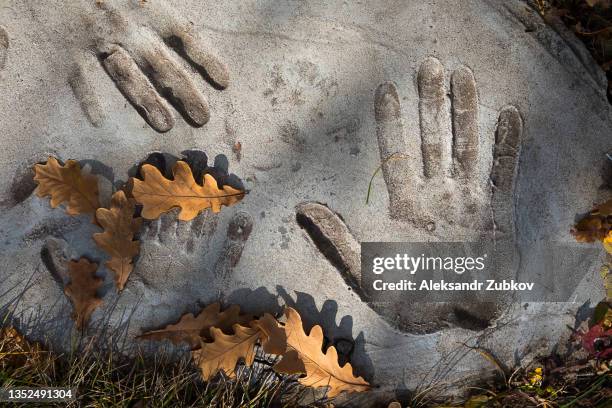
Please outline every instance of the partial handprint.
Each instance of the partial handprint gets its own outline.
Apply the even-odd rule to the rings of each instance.
[[[178,221],[175,212],[165,214],[158,220],[147,222],[142,234],[142,244],[141,257],[147,266],[147,270],[137,267],[134,273],[148,286],[156,287],[161,291],[167,291],[167,286],[175,284],[185,285],[189,284],[189,278],[181,276],[185,273],[190,276],[195,272],[202,278],[206,280],[213,278],[221,285],[231,279],[232,271],[239,261],[244,247],[250,235],[253,224],[252,218],[248,213],[238,212],[230,219],[221,252],[217,259],[210,260],[210,254],[216,252],[211,249],[212,240],[216,235],[219,215],[206,210],[191,221]],[[148,270],[154,264],[156,271]],[[171,275],[176,275],[177,279],[169,279]]]
[[[95,79],[91,70],[97,59],[125,97],[151,127],[160,132],[166,132],[174,126],[175,119],[171,104],[193,126],[199,127],[208,122],[210,116],[207,98],[201,90],[190,71],[195,71],[217,89],[225,89],[229,84],[229,73],[225,64],[216,56],[205,39],[191,27],[190,23],[179,16],[161,0],[146,1],[87,1],[81,0],[70,3],[73,20],[65,22],[66,27],[51,29],[52,34],[68,28],[64,35],[70,38],[79,32],[88,38],[63,39],[63,43],[72,46],[70,51],[76,63],[69,80],[71,86],[90,122],[97,126],[101,124],[103,115],[92,83]],[[35,15],[44,12],[44,5],[36,2],[31,6]],[[184,59],[193,70],[188,69],[180,59]]]
[[[189,287],[193,278],[217,281],[217,287],[221,287],[231,280],[233,270],[241,258],[243,249],[252,231],[253,219],[248,213],[240,211],[233,214],[227,225],[227,232],[220,234],[217,230],[221,214],[206,210],[202,212],[191,221],[182,221],[178,219],[178,208],[155,220],[145,221],[141,237],[140,263],[145,265],[135,267],[135,272],[145,285],[164,291],[175,293],[166,289],[167,285],[179,285]],[[192,150],[183,152],[183,160],[188,164],[195,178],[200,181],[205,173],[213,175],[220,186],[227,185],[242,189],[242,183],[235,175],[228,172],[228,161],[222,154],[215,158],[213,166],[208,166],[208,159],[203,152]],[[153,152],[141,165],[148,164],[155,166],[169,179],[176,157]],[[173,272],[183,276],[169,283],[167,276]],[[215,248],[214,239],[224,242],[222,248]],[[220,251],[218,258],[211,259],[211,255]],[[152,265],[156,271],[150,271]]]
[[[523,129],[521,117],[517,109],[511,106],[502,109],[498,118],[492,151],[483,151],[478,128],[478,104],[476,83],[472,73],[467,67],[458,68],[451,77],[451,108],[447,109],[443,67],[437,59],[429,58],[421,66],[417,77],[419,96],[420,140],[406,139],[401,111],[400,98],[394,83],[385,83],[379,86],[375,95],[375,114],[378,141],[384,178],[389,192],[389,216],[399,221],[406,221],[436,234],[434,240],[448,241],[488,239],[496,246],[496,263],[500,268],[493,271],[498,279],[514,277],[516,272],[515,223],[513,197]],[[359,243],[341,217],[325,205],[311,202],[298,205],[296,209],[298,223],[305,228],[321,252],[338,270],[346,281],[365,302],[388,321],[402,330],[419,333],[434,331],[446,326],[458,326],[471,329],[483,329],[500,315],[507,299],[500,295],[495,303],[473,294],[463,302],[415,303],[400,297],[391,302],[374,302],[369,298],[367,288],[362,287]],[[436,228],[436,223],[456,228]]]

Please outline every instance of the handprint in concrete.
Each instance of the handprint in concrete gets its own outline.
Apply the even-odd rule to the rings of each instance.
[[[517,170],[522,132],[522,120],[517,108],[510,106],[502,109],[499,115],[493,152],[483,151],[478,128],[478,94],[473,74],[469,68],[461,67],[452,74],[450,95],[451,101],[449,110],[444,82],[444,67],[436,58],[429,58],[421,64],[418,75],[420,138],[405,135],[398,91],[393,83],[384,83],[378,87],[375,97],[375,113],[378,143],[381,157],[383,174],[388,189],[390,215],[394,218],[409,221],[433,231],[437,222],[461,225],[470,230],[493,234],[494,239],[498,233],[513,234],[514,230],[512,194]],[[492,168],[488,167],[493,154]]]
[[[492,151],[482,151],[478,126],[478,104],[476,84],[472,72],[463,66],[451,75],[451,105],[449,110],[444,83],[444,68],[437,59],[429,58],[421,65],[417,78],[419,94],[420,140],[411,140],[405,135],[398,91],[393,83],[384,83],[377,88],[374,103],[378,142],[384,178],[388,189],[390,216],[400,222],[405,221],[433,232],[439,222],[461,226],[468,234],[468,239],[491,239],[498,248],[496,256],[501,258],[500,263],[503,267],[495,272],[498,278],[513,277],[516,272],[515,236],[513,194],[522,138],[522,119],[517,109],[511,106],[502,109],[498,118]],[[483,329],[502,313],[507,303],[507,296],[499,296],[498,302],[483,301],[476,294],[460,304],[446,303],[415,303],[399,298],[391,302],[372,302],[362,284],[359,243],[340,216],[323,204],[310,202],[300,204],[296,209],[298,223],[305,228],[321,252],[335,266],[358,295],[387,320],[402,330],[419,333],[434,331],[446,326],[458,326],[471,329]],[[450,242],[458,240],[456,236],[439,237]]]
[[[210,117],[209,103],[196,76],[201,76],[213,87],[220,90],[229,86],[229,70],[212,49],[206,39],[193,29],[191,24],[162,1],[109,1],[73,1],[67,7],[80,10],[79,14],[84,21],[68,22],[61,27],[54,27],[49,31],[69,39],[66,50],[75,64],[68,81],[86,116],[94,126],[100,126],[104,119],[103,102],[94,84],[100,82],[94,77],[103,73],[102,69],[96,70],[93,64],[100,63],[123,95],[153,129],[159,132],[169,131],[175,124],[175,111],[179,112],[190,125],[200,127],[207,123]],[[31,6],[32,14],[42,21],[42,14],[50,11],[43,5],[33,1]],[[0,46],[4,42],[0,32]],[[69,30],[74,23],[75,31]]]
[[[215,213],[209,210],[203,211],[191,221],[182,221],[177,218],[178,210],[173,210],[157,219],[145,222],[141,237],[141,247],[140,258],[134,273],[145,286],[160,293],[178,293],[182,291],[168,290],[169,286],[180,285],[187,291],[196,295],[202,291],[206,292],[209,285],[203,282],[216,282],[215,286],[219,288],[231,281],[233,269],[238,263],[253,227],[253,220],[249,213],[242,211],[234,212],[228,220],[222,221],[223,231],[217,227],[227,212]],[[196,179],[201,180],[204,173],[212,174],[221,186],[227,184],[242,188],[241,181],[234,175],[228,173],[228,164],[222,155],[215,159],[214,166],[208,166],[208,159],[203,152],[192,150],[183,152],[183,159],[189,166]],[[161,153],[152,153],[144,163],[155,165],[167,178],[176,158],[168,155],[168,160]],[[169,280],[168,276],[177,276]],[[149,267],[155,265],[154,271]]]

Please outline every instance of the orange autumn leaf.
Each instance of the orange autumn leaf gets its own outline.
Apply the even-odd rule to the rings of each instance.
[[[287,320],[284,326],[287,338],[287,351],[280,362],[274,366],[277,371],[289,374],[303,373],[305,377],[300,378],[299,382],[304,385],[316,388],[321,387],[329,387],[327,397],[332,398],[342,392],[360,392],[368,390],[371,386],[361,377],[355,377],[350,362],[340,367],[336,349],[332,346],[328,348],[326,352],[322,351],[324,338],[322,328],[317,325],[313,327],[309,334],[305,333],[301,318],[296,310],[288,307],[285,312]]]
[[[39,197],[51,196],[51,207],[54,208],[63,203],[67,203],[66,212],[71,215],[94,213],[99,206],[98,189],[98,184],[97,177],[92,175],[82,173],[79,163],[73,160],[68,160],[64,166],[60,165],[56,158],[50,157],[45,164],[36,164],[34,167],[35,174],[34,179],[38,184],[36,192]]]
[[[147,219],[157,219],[162,214],[174,208],[181,208],[178,219],[185,221],[193,219],[202,211],[209,208],[214,212],[219,212],[222,205],[230,206],[240,201],[245,193],[228,185],[219,188],[216,180],[208,173],[203,176],[203,184],[199,184],[194,178],[191,170],[187,163],[179,160],[175,165],[173,171],[173,180],[166,179],[156,167],[148,164],[143,165],[141,169],[143,180],[133,178],[133,186],[132,193],[137,202],[143,205],[142,216]]]
[[[220,371],[224,372],[229,378],[235,378],[235,369],[238,362],[243,359],[247,366],[251,366],[255,357],[255,346],[262,333],[258,328],[242,326],[236,323],[233,327],[233,334],[226,334],[221,330],[217,328],[211,328],[211,333],[213,341],[209,343],[202,343],[201,348],[192,352],[193,359],[201,370],[202,377],[206,382],[213,377]]]
[[[101,227],[104,229],[104,233],[97,233],[92,236],[98,246],[111,256],[110,260],[106,262],[106,266],[113,271],[115,282],[119,291],[123,289],[128,278],[134,267],[132,260],[139,252],[139,241],[133,239],[135,234],[140,228],[142,221],[141,217],[133,218],[135,210],[135,204],[132,199],[128,199],[123,191],[117,191],[112,197],[110,209],[100,208],[96,211],[96,218]]]
[[[97,264],[91,263],[86,258],[82,258],[77,261],[70,261],[68,264],[68,272],[70,279],[64,290],[65,294],[71,301],[73,305],[73,312],[72,317],[76,322],[77,329],[83,329],[86,325],[93,311],[103,303],[101,299],[97,297],[97,291],[104,281],[95,275],[97,268]]]
[[[233,324],[233,334],[227,334],[217,328],[211,328],[210,331],[213,341],[206,343],[202,343],[200,349],[192,352],[193,358],[200,368],[202,377],[205,381],[211,379],[220,371],[224,372],[229,378],[234,378],[236,365],[242,360],[248,366],[252,365],[255,355],[255,346],[259,343],[265,353],[279,355],[284,353],[287,348],[285,329],[272,315],[265,313],[261,318],[251,321],[248,328],[245,324]]]
[[[219,303],[215,303],[205,307],[195,318],[192,313],[184,314],[177,323],[168,325],[162,329],[150,331],[138,336],[139,339],[152,340],[170,340],[173,344],[188,343],[192,349],[200,348],[202,340],[209,340],[213,338],[209,330],[213,327],[218,328],[224,332],[229,333],[234,324],[246,324],[253,318],[249,315],[240,315],[240,307],[236,305],[231,306],[221,313],[221,307]]]

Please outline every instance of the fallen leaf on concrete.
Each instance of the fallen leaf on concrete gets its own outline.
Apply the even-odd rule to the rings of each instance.
[[[34,179],[38,184],[36,192],[39,197],[51,196],[51,207],[54,208],[63,203],[67,203],[66,213],[72,215],[95,213],[96,209],[100,207],[98,195],[98,184],[97,177],[92,175],[82,173],[79,163],[73,160],[68,160],[63,167],[54,157],[49,157],[48,161],[44,164],[36,164],[34,167],[35,174]]]
[[[72,302],[74,311],[72,317],[76,322],[77,329],[83,329],[86,325],[91,315],[95,309],[103,303],[101,299],[97,297],[97,291],[104,281],[95,275],[98,265],[94,263],[90,263],[87,259],[83,258],[77,261],[70,261],[68,265],[68,272],[70,279],[64,290],[66,295]]]
[[[140,228],[142,221],[140,217],[134,219],[135,205],[133,199],[128,199],[123,191],[117,191],[112,197],[110,209],[102,208],[97,209],[96,214],[96,218],[101,227],[104,229],[104,233],[97,233],[92,236],[98,246],[111,256],[110,260],[106,262],[106,266],[113,271],[115,282],[119,291],[123,289],[128,278],[134,267],[132,260],[139,252],[139,241],[133,239],[135,234]]]
[[[343,392],[360,392],[368,390],[371,386],[361,377],[355,377],[350,362],[340,368],[336,349],[331,345],[324,354],[322,350],[323,344],[323,332],[321,326],[315,325],[308,335],[304,331],[301,318],[296,310],[288,307],[285,312],[287,319],[285,326],[288,349],[280,362],[274,366],[277,371],[288,374],[294,374],[301,373],[306,375],[298,380],[303,385],[316,388],[321,387],[329,387],[327,396],[331,398]]]
[[[202,340],[207,341],[212,339],[211,328],[215,327],[226,333],[230,333],[234,324],[247,324],[253,318],[248,315],[240,315],[240,307],[236,305],[231,306],[221,313],[221,307],[219,303],[214,303],[205,308],[195,317],[190,313],[183,315],[177,323],[169,325],[162,329],[158,330],[150,331],[138,336],[139,339],[152,340],[169,340],[175,344],[185,343],[189,344],[192,350],[198,349],[201,345]]]
[[[211,334],[214,340],[209,343],[202,343],[201,348],[192,352],[193,359],[199,367],[201,371],[202,378],[206,381],[212,378],[220,371],[224,372],[229,378],[235,378],[235,369],[238,361],[242,359],[247,366],[251,366],[254,360],[255,354],[255,346],[262,333],[258,328],[242,326],[236,323],[233,327],[233,334],[224,334],[223,331],[217,328],[211,328]]]
[[[138,203],[143,204],[142,216],[147,219],[156,219],[163,213],[177,207],[181,209],[178,219],[185,221],[195,218],[200,212],[210,207],[213,212],[219,212],[222,205],[230,206],[240,201],[244,196],[245,192],[227,185],[220,189],[215,179],[209,174],[203,174],[203,184],[198,184],[194,178],[191,170],[186,162],[178,161],[173,170],[173,180],[166,179],[156,167],[148,164],[143,165],[141,170],[143,181],[133,177],[133,186],[132,193]]]

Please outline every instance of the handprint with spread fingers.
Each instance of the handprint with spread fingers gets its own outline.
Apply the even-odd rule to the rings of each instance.
[[[436,59],[428,58],[420,67],[418,77],[420,140],[407,140],[401,115],[400,99],[396,87],[391,83],[384,83],[378,87],[375,97],[375,114],[378,142],[382,163],[383,175],[388,189],[390,214],[394,218],[405,220],[433,229],[439,220],[465,227],[473,231],[498,234],[514,234],[512,195],[519,155],[522,132],[522,121],[519,111],[513,106],[503,108],[499,114],[493,152],[483,151],[478,126],[478,96],[475,79],[470,68],[462,67],[454,71],[451,77],[451,88],[450,119],[448,114],[443,65]]]
[[[405,134],[398,91],[394,83],[383,83],[376,90],[374,99],[375,117],[382,168],[389,195],[389,216],[397,221],[400,229],[404,221],[436,233],[436,239],[450,242],[486,239],[495,243],[498,268],[494,272],[499,279],[513,277],[516,271],[515,226],[513,196],[523,130],[521,114],[514,106],[507,106],[500,111],[494,136],[487,136],[479,134],[478,95],[473,73],[466,66],[455,70],[451,77],[450,108],[447,104],[444,68],[437,59],[428,58],[421,66],[417,74],[420,138],[411,138]],[[310,202],[300,204],[296,209],[298,223],[305,228],[321,252],[337,269],[357,294],[390,323],[403,330],[418,333],[432,332],[448,326],[458,326],[471,329],[484,329],[503,312],[507,299],[499,294],[496,302],[473,295],[463,303],[443,302],[416,303],[399,297],[390,302],[372,302],[362,284],[359,242],[352,234],[342,217],[323,204]],[[452,231],[461,231],[461,236],[447,233],[445,228],[435,228],[442,223],[455,227]],[[486,144],[480,137],[494,137]],[[493,146],[491,150],[482,149],[483,144]]]

